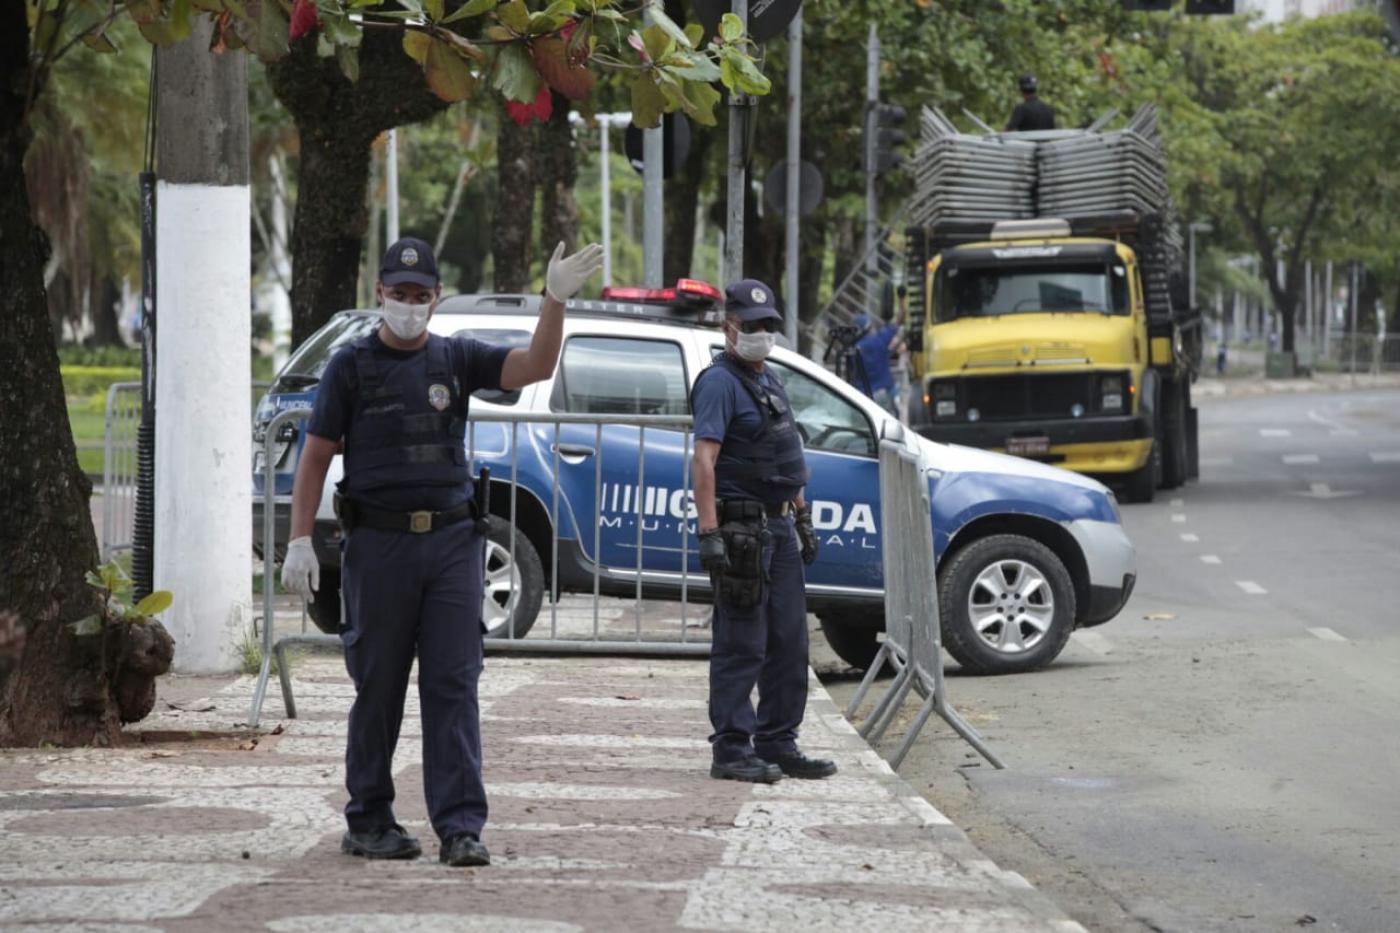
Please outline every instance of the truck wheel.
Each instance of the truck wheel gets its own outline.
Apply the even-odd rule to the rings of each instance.
[[[868,669],[879,650],[878,634],[883,630],[883,613],[876,612],[880,617],[879,625],[873,625],[864,620],[852,620],[853,613],[834,613],[826,612],[818,614],[821,630],[833,652],[851,667],[861,670]]]
[[[1191,405],[1189,385],[1185,387],[1186,438],[1187,458],[1187,479],[1199,479],[1199,445],[1198,422],[1198,410]]]
[[[1178,383],[1169,383],[1164,387],[1163,396],[1165,411],[1161,423],[1164,442],[1162,473],[1162,488],[1175,489],[1184,484],[1188,476],[1189,464],[1186,406],[1183,390]]]
[[[524,637],[536,622],[542,603],[545,587],[542,564],[534,546],[523,532],[516,530],[512,556],[511,525],[498,517],[492,519],[486,547],[485,568],[485,587],[482,620],[487,638],[509,638],[513,622],[514,638]]]
[[[1058,557],[1042,543],[1020,535],[994,535],[971,543],[946,562],[938,573],[942,644],[967,672],[977,674],[1003,674],[1027,672],[1046,666],[1061,653],[1074,627],[1075,595],[1070,575]]]
[[[319,588],[315,591],[313,600],[306,604],[306,610],[313,623],[322,633],[335,635],[339,633],[341,610],[340,587],[341,589],[340,569],[322,566],[319,581]]]

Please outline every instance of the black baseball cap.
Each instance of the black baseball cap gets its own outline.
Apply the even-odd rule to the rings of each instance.
[[[726,313],[737,316],[741,322],[755,321],[770,318],[781,320],[781,315],[776,308],[774,292],[764,283],[755,279],[743,279],[726,287]]]
[[[438,269],[432,247],[425,241],[412,237],[403,237],[390,246],[383,256],[380,267],[380,282],[387,286],[409,283],[431,288],[436,287],[439,283]]]

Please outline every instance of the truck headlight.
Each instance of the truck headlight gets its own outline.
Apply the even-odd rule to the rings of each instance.
[[[934,409],[935,417],[944,418],[951,418],[957,416],[957,386],[952,383],[946,382],[942,383],[933,383],[931,387],[931,394],[934,401]]]
[[[1115,374],[1101,377],[1099,385],[1099,407],[1101,411],[1110,412],[1120,412],[1125,410],[1124,399],[1125,380],[1123,376]]]

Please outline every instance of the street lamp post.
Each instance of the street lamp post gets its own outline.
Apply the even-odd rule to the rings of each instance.
[[[1197,286],[1195,236],[1197,232],[1206,233],[1213,232],[1213,224],[1192,222],[1188,226],[1189,255],[1188,262],[1188,291],[1190,307],[1194,309],[1197,305],[1196,284]]]

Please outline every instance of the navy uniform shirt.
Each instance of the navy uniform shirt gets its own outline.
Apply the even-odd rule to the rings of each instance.
[[[692,396],[695,439],[723,443],[726,434],[733,434],[738,440],[751,441],[758,436],[764,425],[764,417],[752,395],[734,374],[721,366],[711,366],[697,381]],[[733,483],[717,477],[715,494],[718,499],[737,498],[751,498]],[[776,379],[765,366],[763,372],[757,374],[759,384],[767,388],[776,385]],[[722,453],[716,463],[733,464],[733,460]]]
[[[337,350],[322,374],[312,414],[306,427],[307,433],[338,442],[350,431],[358,380],[353,345]],[[512,348],[485,343],[466,337],[449,338],[453,371],[467,397],[479,389],[499,389],[504,360]],[[461,504],[471,496],[470,485],[457,486],[378,487],[363,498],[367,505],[396,510],[441,510]],[[368,338],[381,377],[387,381],[396,368],[410,365],[425,366],[425,348],[409,351],[396,350],[383,343],[377,331]]]

